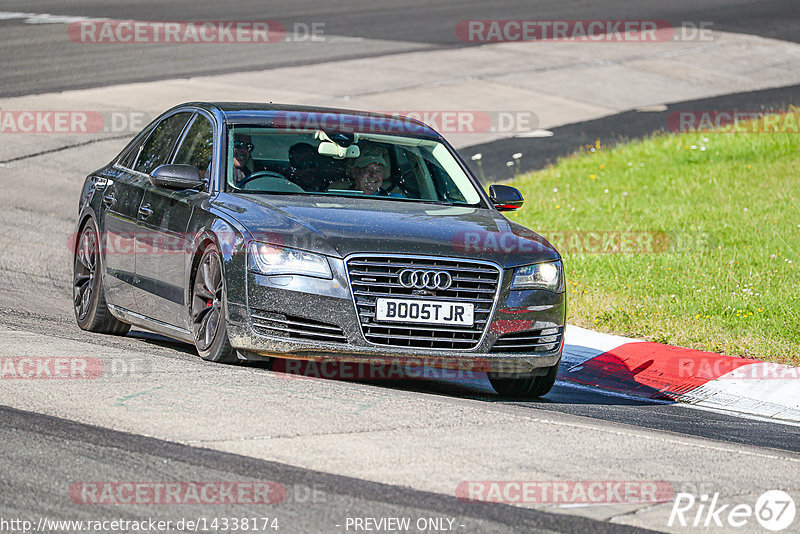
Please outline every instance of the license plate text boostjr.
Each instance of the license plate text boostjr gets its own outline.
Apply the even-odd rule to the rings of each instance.
[[[389,321],[467,326],[472,326],[474,321],[474,305],[470,303],[462,303],[442,301],[426,301],[407,299],[390,299],[378,298],[377,302],[376,319],[380,321]]]

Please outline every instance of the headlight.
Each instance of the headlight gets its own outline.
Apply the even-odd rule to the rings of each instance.
[[[301,275],[331,279],[332,275],[327,259],[322,255],[279,246],[262,243],[251,243],[248,248],[248,269],[267,275],[286,274]]]
[[[563,281],[562,264],[560,260],[554,262],[542,263],[520,267],[515,270],[512,285],[512,289],[544,289],[560,293],[563,289]]]

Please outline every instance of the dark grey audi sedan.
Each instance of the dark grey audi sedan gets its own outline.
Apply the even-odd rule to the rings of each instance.
[[[563,268],[560,255],[544,238],[503,216],[501,211],[521,208],[524,199],[514,187],[491,185],[488,196],[450,145],[427,125],[408,118],[334,109],[242,103],[188,103],[168,110],[140,132],[112,162],[87,176],[80,198],[74,246],[74,310],[81,329],[124,335],[132,325],[194,344],[201,358],[230,363],[241,359],[324,360],[485,371],[498,393],[511,396],[540,396],[551,390],[560,364],[566,311]]]

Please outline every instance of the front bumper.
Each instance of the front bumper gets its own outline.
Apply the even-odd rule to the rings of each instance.
[[[300,276],[266,276],[250,272],[245,275],[245,303],[228,302],[228,334],[232,345],[250,360],[271,357],[307,360],[334,360],[340,362],[417,366],[485,372],[525,373],[559,364],[561,356],[566,310],[565,294],[539,290],[511,291],[511,269],[502,274],[496,303],[484,334],[478,345],[471,349],[434,349],[374,344],[365,339],[354,302],[344,261],[330,258],[333,279],[329,280]],[[514,352],[514,343],[497,344],[498,338],[518,336],[557,329],[557,334],[546,338],[555,342],[540,349]]]

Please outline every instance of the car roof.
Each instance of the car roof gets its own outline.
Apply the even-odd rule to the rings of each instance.
[[[421,121],[412,118],[386,114],[335,108],[264,103],[234,102],[189,102],[176,107],[192,106],[202,108],[212,113],[219,112],[228,124],[280,124],[282,120],[309,127],[337,130],[336,125],[355,128],[357,132],[367,128],[371,133],[408,134],[432,139],[441,140],[441,135]]]

